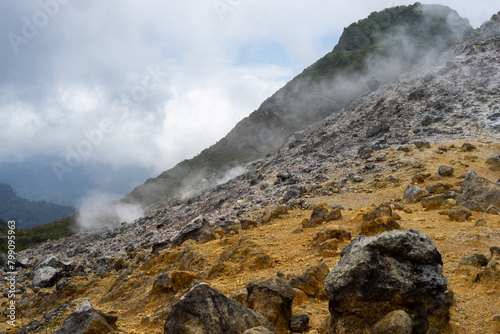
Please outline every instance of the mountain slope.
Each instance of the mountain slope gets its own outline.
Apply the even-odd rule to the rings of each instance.
[[[338,44],[333,51],[308,68],[268,99],[252,114],[238,123],[224,138],[192,159],[183,161],[173,168],[164,172],[156,178],[148,180],[125,197],[125,201],[138,202],[146,206],[158,201],[180,196],[184,188],[199,187],[200,179],[213,179],[220,178],[224,172],[241,164],[255,160],[275,151],[289,135],[325,118],[329,115],[340,112],[351,99],[367,90],[366,81],[370,76],[375,75],[383,81],[393,78],[406,70],[415,63],[425,60],[424,55],[435,54],[462,40],[472,29],[467,20],[460,18],[456,12],[444,6],[430,6],[417,3],[410,6],[399,6],[376,13],[346,28]]]
[[[19,197],[14,191],[10,185],[0,183],[0,218],[11,220],[16,220],[16,228],[27,228],[52,222],[75,213],[75,209],[73,207],[57,205],[43,201],[32,201]]]

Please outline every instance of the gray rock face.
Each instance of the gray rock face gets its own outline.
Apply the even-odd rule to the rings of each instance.
[[[500,186],[492,182],[485,178],[479,176],[475,171],[471,170],[467,174],[461,186],[459,194],[457,198],[457,203],[459,206],[463,206],[473,211],[485,212],[490,206],[500,209]]]
[[[374,325],[384,315],[394,310],[401,309],[407,312],[412,318],[418,332],[426,328],[428,324],[428,318],[436,309],[445,309],[445,315],[450,305],[446,304],[445,294],[447,287],[447,280],[442,273],[442,257],[429,237],[415,230],[386,232],[374,237],[357,237],[346,247],[342,251],[340,260],[324,281],[325,289],[330,299],[329,306],[333,321],[331,325],[332,329],[346,328],[348,333],[350,328],[367,328]]]
[[[264,279],[253,281],[247,284],[248,295],[247,300],[247,306],[253,310],[263,315],[277,328],[280,333],[286,333],[289,328],[289,323],[292,316],[292,302],[295,296],[295,290],[285,281],[277,277],[275,277],[268,279]]]
[[[200,243],[204,243],[215,239],[216,235],[214,230],[207,220],[202,216],[196,218],[171,239],[170,238],[170,242],[174,245],[180,245],[184,242],[188,240],[194,240]]]
[[[34,271],[35,274],[32,282],[32,286],[34,289],[51,287],[55,285],[61,276],[61,270],[50,267],[43,267]]]
[[[405,190],[403,200],[406,203],[413,203],[421,201],[425,197],[429,196],[429,192],[411,184],[409,184]]]
[[[241,304],[225,296],[205,283],[201,283],[194,287],[175,304],[168,316],[164,328],[164,334],[196,334],[200,333],[207,334],[239,334],[249,329],[262,326],[276,333],[276,328],[263,316],[247,308]]]
[[[118,319],[116,316],[111,315],[95,310],[89,302],[86,301],[66,319],[63,324],[54,334],[80,334],[103,333],[107,333],[118,330],[115,324]]]

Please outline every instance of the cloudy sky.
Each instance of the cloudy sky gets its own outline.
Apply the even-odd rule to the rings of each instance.
[[[258,107],[262,101],[327,52],[336,44],[344,27],[374,11],[390,6],[413,3],[408,1],[264,0],[150,0],[146,1],[118,0],[47,0],[31,1],[1,0],[0,5],[0,162],[20,160],[35,154],[56,155],[65,166],[74,166],[89,160],[110,163],[118,166],[137,165],[153,168],[156,174],[186,158],[190,158],[222,137],[240,120]],[[435,1],[448,5],[470,20],[475,28],[500,9],[496,0],[456,1]]]

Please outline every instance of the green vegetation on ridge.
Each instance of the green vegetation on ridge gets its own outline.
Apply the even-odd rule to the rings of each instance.
[[[48,240],[48,239],[55,240],[73,235],[77,229],[76,216],[72,216],[66,217],[54,222],[26,229],[15,229],[16,252],[23,250],[44,242]],[[0,219],[0,251],[6,253],[7,251],[7,237],[8,229],[7,224],[4,220]]]

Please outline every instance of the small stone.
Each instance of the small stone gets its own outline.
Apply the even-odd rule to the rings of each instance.
[[[476,149],[476,146],[472,145],[474,144],[468,143],[464,143],[461,148],[461,151],[464,152],[472,151],[472,150]]]
[[[270,330],[263,326],[258,326],[244,331],[242,334],[275,334],[275,332]]]
[[[500,155],[486,159],[486,163],[490,165],[490,169],[494,171],[500,171]]]
[[[155,279],[153,283],[153,287],[151,291],[151,294],[166,294],[174,292],[172,281],[169,275],[164,273],[160,273]]]
[[[412,184],[416,184],[423,183],[425,181],[422,175],[421,174],[417,174],[415,175],[411,178],[411,180]]]
[[[450,166],[441,165],[440,167],[439,165],[438,171],[439,175],[444,176],[452,176],[454,172],[454,168]]]
[[[306,331],[309,325],[309,316],[305,314],[298,314],[300,315],[293,316],[290,320],[290,329],[294,332],[302,333],[302,332]]]
[[[381,320],[374,325],[372,329],[372,334],[385,334],[389,333],[398,334],[412,334],[412,322],[410,316],[406,312],[402,310],[398,310],[389,313]]]
[[[65,319],[63,325],[54,333],[61,334],[74,334],[97,333],[106,333],[118,331],[116,324],[118,317],[95,310],[89,302],[85,301],[81,306],[72,313],[69,317]]]
[[[500,247],[495,246],[491,246],[493,247],[490,247],[490,251],[492,256],[500,256]]]
[[[321,225],[324,222],[328,222],[332,220],[339,219],[341,216],[341,208],[337,206],[337,207],[333,208],[329,206],[325,203],[322,202],[315,205],[312,212],[309,220],[304,219],[302,223],[302,227],[305,228],[313,227]]]
[[[428,210],[437,209],[441,207],[445,204],[446,198],[444,195],[434,195],[436,196],[432,196],[422,199],[421,203],[423,207],[424,208]]]
[[[496,207],[492,205],[491,205],[486,209],[485,213],[495,215],[500,215],[500,210]]]
[[[457,205],[456,200],[452,198],[448,198],[447,200],[446,198],[445,205],[446,207],[451,208]]]
[[[358,175],[357,175],[353,177],[353,181],[357,183],[363,182],[364,181],[363,177],[362,177]]]
[[[472,214],[470,210],[464,207],[459,206],[452,209],[448,212],[449,219],[453,221],[465,221],[472,216]]]
[[[481,218],[477,220],[475,224],[475,227],[483,227],[487,226],[487,222],[483,219]]]
[[[448,151],[448,147],[445,145],[440,145],[439,144],[438,149],[444,152],[447,152]]]
[[[460,264],[464,265],[481,266],[479,267],[486,266],[488,263],[488,261],[485,255],[481,254],[475,254],[469,257],[465,257],[460,260]]]
[[[325,263],[321,263],[307,269],[304,273],[298,276],[293,275],[290,280],[290,285],[294,288],[299,289],[305,293],[308,297],[315,298],[321,298],[326,297],[323,285],[323,281],[330,271],[328,267]]]
[[[425,189],[431,194],[443,194],[447,191],[451,190],[453,187],[452,185],[439,182],[431,186],[427,186]]]
[[[427,191],[420,188],[414,185],[410,184],[406,187],[403,198],[404,203],[412,203],[419,202],[424,198],[429,196],[429,194]]]
[[[431,148],[429,147],[431,147],[430,142],[426,141],[414,141],[414,145],[419,149]]]
[[[295,290],[285,281],[277,277],[272,277],[272,278],[253,281],[248,283],[246,287],[248,291],[247,306],[251,309],[267,318],[281,333],[286,333],[289,327],[290,320],[292,316],[292,302],[295,296]]]

